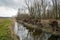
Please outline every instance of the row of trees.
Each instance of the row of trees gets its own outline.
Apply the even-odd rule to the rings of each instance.
[[[33,1],[29,0],[25,0],[25,2],[29,11],[30,15],[35,18],[39,18],[44,19],[53,18],[57,19],[60,18],[60,1],[58,0],[50,0],[52,1],[46,0],[31,0]]]

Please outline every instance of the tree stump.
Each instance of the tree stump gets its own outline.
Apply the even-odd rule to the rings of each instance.
[[[54,20],[55,21],[50,22],[50,24],[53,29],[53,31],[56,31],[58,27],[58,21]]]

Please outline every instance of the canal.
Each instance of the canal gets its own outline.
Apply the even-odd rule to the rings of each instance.
[[[52,39],[56,40],[60,40],[60,37],[54,36],[51,35],[53,34],[49,34],[41,31],[42,30],[39,31],[28,29],[22,24],[21,24],[17,22],[15,22],[15,24],[14,31],[17,36],[19,36],[20,40],[52,40],[50,39],[54,40]],[[51,39],[51,37],[52,37],[52,38]]]

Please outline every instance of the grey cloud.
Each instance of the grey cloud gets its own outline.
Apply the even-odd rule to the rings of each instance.
[[[17,3],[12,0],[0,0],[0,6],[6,6],[11,7],[16,9],[22,6],[22,4],[21,3]]]

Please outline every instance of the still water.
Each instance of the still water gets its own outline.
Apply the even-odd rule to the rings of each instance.
[[[15,23],[14,31],[17,36],[19,36],[20,40],[48,40],[51,36],[52,35],[47,33],[41,32],[37,32],[33,30],[32,31],[23,26],[23,25],[16,22]]]

